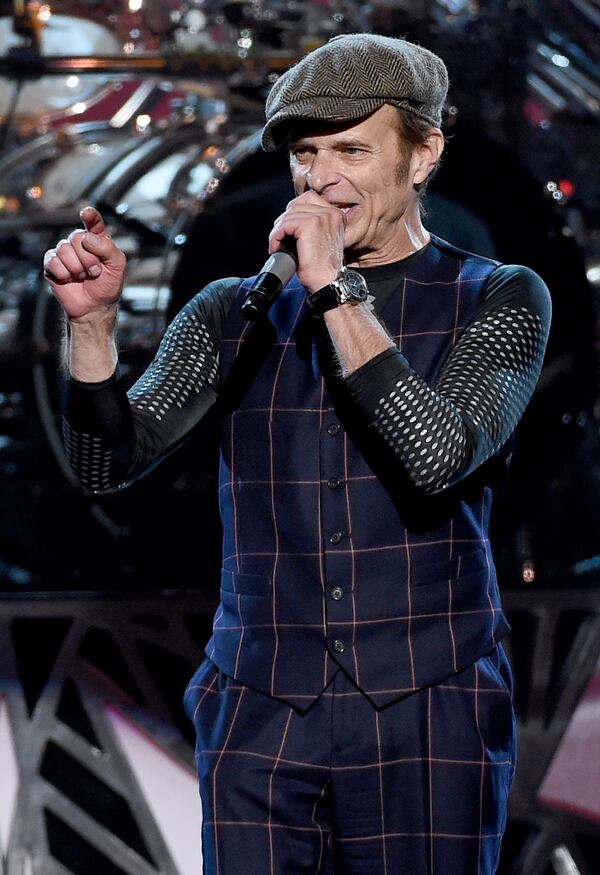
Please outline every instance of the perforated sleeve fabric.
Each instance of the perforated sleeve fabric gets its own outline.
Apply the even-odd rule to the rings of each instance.
[[[153,362],[127,393],[117,374],[102,383],[88,384],[72,380],[68,381],[63,418],[64,443],[70,464],[83,486],[92,491],[103,491],[118,487],[163,457],[182,441],[218,400],[218,349],[224,323],[240,283],[240,278],[230,278],[212,283],[195,296],[180,312],[166,331]]]
[[[392,449],[415,487],[426,493],[435,493],[445,489],[471,472],[503,446],[514,430],[532,394],[540,373],[550,324],[551,308],[548,290],[537,274],[521,266],[506,265],[496,268],[486,283],[476,315],[448,356],[435,386],[430,386],[412,368],[400,351],[395,348],[385,351],[346,379],[354,399],[371,426]]]

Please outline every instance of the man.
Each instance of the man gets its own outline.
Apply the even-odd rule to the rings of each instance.
[[[541,280],[526,268],[500,266],[431,238],[421,222],[419,195],[442,155],[441,112],[447,89],[446,67],[434,54],[402,40],[359,34],[335,38],[303,59],[276,82],[267,101],[263,145],[267,151],[287,142],[297,196],[275,223],[268,251],[294,237],[299,268],[266,317],[250,327],[240,312],[250,282],[231,279],[210,284],[185,307],[165,335],[155,361],[126,397],[118,381],[113,328],[125,262],[95,209],[82,212],[87,231],[77,231],[45,256],[50,284],[63,304],[70,324],[70,390],[66,413],[66,439],[73,466],[89,489],[103,489],[126,479],[176,445],[215,403],[223,415],[220,492],[224,537],[221,599],[206,657],[185,694],[187,710],[196,723],[206,873],[224,875],[318,873],[328,864],[344,875],[491,875],[496,869],[515,757],[510,671],[499,641],[509,629],[501,611],[487,532],[491,484],[501,470],[508,441],[539,375],[549,320],[549,297]]]

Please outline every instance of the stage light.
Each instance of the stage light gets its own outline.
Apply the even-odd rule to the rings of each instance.
[[[559,189],[565,197],[572,197],[575,192],[575,186],[570,180],[564,179],[557,184]]]
[[[139,114],[136,119],[136,129],[141,132],[147,129],[151,122],[151,116],[147,114]]]

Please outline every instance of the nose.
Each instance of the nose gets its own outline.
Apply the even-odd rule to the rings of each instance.
[[[336,175],[332,160],[322,152],[318,151],[314,156],[308,169],[305,176],[306,182],[308,189],[320,194],[331,184],[336,181]]]

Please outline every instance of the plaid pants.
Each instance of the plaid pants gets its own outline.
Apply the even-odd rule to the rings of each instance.
[[[470,667],[442,682],[377,711],[340,670],[328,688],[303,716],[285,703],[255,691],[223,675],[208,659],[199,667],[186,692],[186,711],[196,724],[197,762],[204,816],[203,829],[204,875],[401,875],[493,875],[497,865],[515,759],[515,735],[510,668],[501,646]]]

